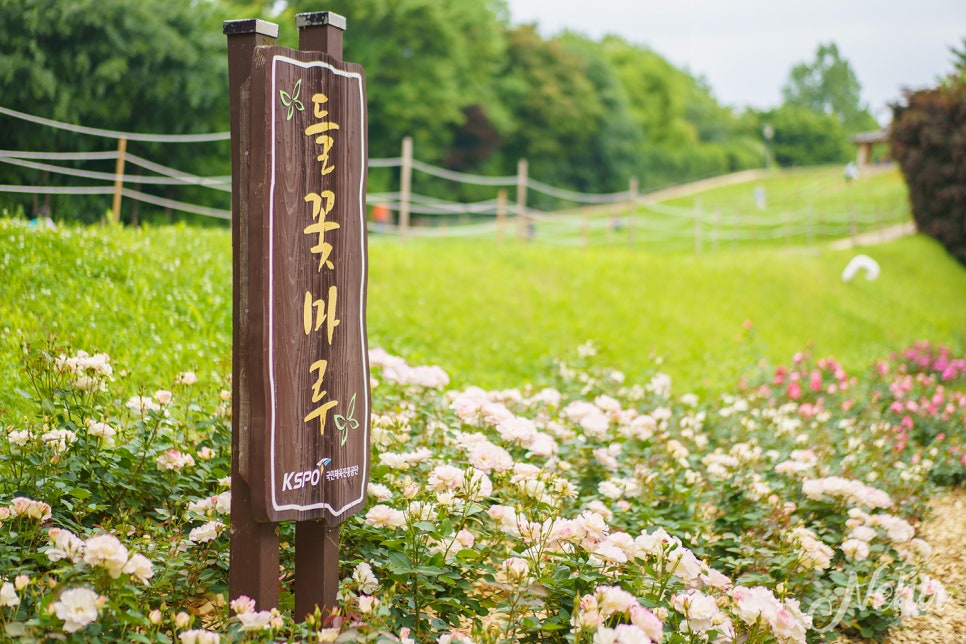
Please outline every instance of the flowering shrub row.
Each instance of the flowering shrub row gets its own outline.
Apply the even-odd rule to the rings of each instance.
[[[397,357],[373,350],[372,460],[369,505],[342,526],[340,607],[337,615],[313,615],[298,624],[284,611],[256,606],[249,598],[227,598],[230,428],[230,383],[223,377],[185,372],[163,390],[121,393],[109,356],[47,346],[23,349],[27,400],[23,417],[4,417],[0,451],[0,619],[7,637],[27,641],[58,633],[71,641],[221,642],[226,641],[653,642],[819,642],[835,629],[871,637],[945,603],[945,589],[927,574],[931,547],[915,535],[932,482],[962,481],[966,409],[963,361],[924,344],[877,364],[865,379],[849,375],[833,360],[796,356],[790,365],[749,376],[737,393],[714,402],[672,395],[670,378],[658,372],[644,385],[625,383],[622,373],[594,366],[592,345],[582,345],[573,361],[558,363],[544,386],[498,391],[448,390],[448,377],[439,367],[412,367]],[[283,605],[291,604],[293,527],[281,524]]]

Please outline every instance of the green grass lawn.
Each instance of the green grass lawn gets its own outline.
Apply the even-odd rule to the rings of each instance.
[[[405,243],[374,237],[370,241],[369,342],[414,362],[440,364],[458,384],[508,388],[539,380],[553,359],[571,357],[580,343],[591,340],[598,346],[601,363],[623,370],[631,381],[640,381],[657,368],[673,375],[676,392],[720,393],[732,389],[741,374],[761,361],[784,362],[801,349],[834,356],[851,369],[865,369],[873,360],[921,339],[963,347],[966,337],[966,272],[933,241],[917,236],[865,249],[883,267],[879,280],[842,283],[839,274],[857,250],[831,251],[825,246],[744,245],[701,254],[656,252],[636,246],[567,247],[491,239],[414,239]],[[187,368],[218,377],[230,372],[231,320],[231,250],[228,230],[184,226],[132,229],[66,227],[56,232],[36,231],[17,221],[0,219],[0,407],[16,407],[16,364],[21,338],[38,345],[50,334],[80,350],[107,352],[132,389],[162,385]],[[788,195],[805,185],[831,180],[831,169],[785,174]],[[748,184],[704,193],[705,199],[743,199],[752,188]],[[888,173],[876,177],[870,196],[896,189]],[[768,189],[772,203],[780,202],[781,176]],[[857,183],[838,191],[840,201]]]
[[[664,358],[660,368],[676,378],[679,393],[692,389],[721,393],[735,384],[740,372],[763,358],[773,363],[787,360],[797,351],[812,348],[816,354],[832,355],[854,370],[921,338],[960,346],[966,337],[966,272],[929,239],[915,237],[865,250],[883,267],[879,280],[842,283],[840,273],[856,251],[766,249],[693,255],[667,255],[612,248],[556,249],[538,245],[510,245],[500,248],[492,244],[448,240],[405,244],[376,243],[371,246],[370,341],[416,361],[440,363],[457,381],[495,387],[512,386],[535,377],[552,358],[572,355],[579,343],[593,339],[604,363],[624,370],[631,380],[640,380],[656,367],[654,357]],[[751,321],[752,332],[744,332],[745,321]]]

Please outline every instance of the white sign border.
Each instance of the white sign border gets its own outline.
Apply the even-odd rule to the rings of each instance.
[[[327,510],[334,516],[340,516],[366,499],[366,488],[362,488],[358,497],[347,502],[342,508],[336,509],[326,502],[310,504],[280,504],[278,498],[275,455],[277,427],[276,415],[278,404],[275,378],[274,315],[274,239],[276,167],[276,112],[278,100],[271,100],[271,180],[269,194],[269,222],[268,295],[269,301],[268,324],[268,366],[270,386],[269,407],[271,503],[276,512],[292,510],[302,512],[321,508]],[[365,333],[365,286],[367,279],[367,260],[365,250],[366,211],[363,184],[360,180],[358,197],[361,229],[364,233],[360,237],[360,255],[362,259],[362,278],[360,282],[360,320],[358,325],[363,349],[364,374],[369,374],[369,366]],[[302,68],[323,67],[337,75],[356,80],[359,93],[360,123],[365,123],[365,104],[361,74],[341,70],[324,61],[303,62],[281,55],[275,55],[272,60],[271,97],[276,97],[276,70],[280,62],[291,64]],[[369,418],[369,381],[365,385],[364,418]],[[360,481],[368,480],[369,458],[364,458]],[[365,176],[367,160],[365,154],[360,154],[360,177]],[[359,150],[365,150],[365,128],[360,127]],[[368,444],[369,423],[365,422],[365,440]]]

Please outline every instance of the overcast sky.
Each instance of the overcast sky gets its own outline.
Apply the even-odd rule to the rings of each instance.
[[[903,87],[918,88],[930,86],[952,69],[951,45],[961,49],[966,32],[966,0],[591,0],[508,0],[513,24],[536,22],[546,37],[568,28],[596,39],[613,32],[637,44],[648,46],[677,65],[706,78],[719,101],[730,106],[768,108],[781,104],[781,88],[794,64],[813,61],[818,44],[833,40],[854,69],[862,88],[863,98],[880,122],[890,119],[886,104],[899,98]]]

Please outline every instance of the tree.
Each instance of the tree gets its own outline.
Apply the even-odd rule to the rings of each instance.
[[[504,171],[515,171],[517,159],[528,158],[530,174],[545,182],[585,188],[590,151],[605,109],[588,75],[586,62],[566,48],[559,39],[545,40],[537,33],[534,25],[525,25],[506,31],[507,53],[506,65],[499,73],[498,91],[501,102],[514,119],[512,129],[506,133],[500,154]]]
[[[785,105],[765,114],[763,118],[772,126],[774,133],[772,145],[775,161],[783,166],[797,166],[844,162],[850,158],[852,151],[848,139],[841,124],[833,115],[814,111],[803,107],[791,105]]]
[[[890,132],[890,154],[900,165],[909,189],[909,197],[918,230],[935,238],[961,263],[966,267],[966,143],[966,82],[953,80],[933,89],[907,93],[902,104],[893,106],[893,120]]]
[[[504,59],[504,43],[497,17],[502,1],[466,2],[459,0],[330,0],[325,8],[347,16],[347,31],[344,38],[344,59],[361,64],[366,69],[369,112],[370,153],[374,157],[399,155],[401,138],[414,136],[421,159],[442,160],[454,134],[454,127],[466,122],[468,108],[478,105],[499,130],[506,128],[506,116],[493,99],[493,80]],[[280,21],[294,24],[294,13],[315,10],[319,3],[307,0],[291,1]]]
[[[950,47],[950,51],[953,56],[953,71],[949,74],[948,79],[950,82],[961,81],[966,81],[966,38],[964,38],[960,50],[954,47]]]
[[[629,179],[637,173],[639,167],[640,149],[644,139],[642,130],[631,114],[631,103],[626,91],[615,71],[608,61],[601,45],[577,34],[563,34],[559,40],[566,51],[583,61],[583,68],[603,109],[598,115],[597,121],[587,127],[596,134],[590,138],[587,149],[575,151],[571,155],[572,161],[581,171],[581,180],[574,184],[583,191],[614,192],[627,189]]]
[[[861,86],[849,62],[841,56],[835,42],[819,45],[813,63],[800,63],[791,69],[788,81],[782,89],[784,103],[791,106],[802,107],[817,113],[834,115],[849,133],[878,128],[878,124],[861,102]]]
[[[0,57],[0,86],[4,87],[1,103],[6,107],[52,119],[106,129],[148,133],[204,133],[228,130],[228,115],[225,43],[215,5],[187,0],[140,0],[136,4],[123,0],[0,0],[0,32],[5,35]],[[17,122],[0,127],[0,148],[19,150],[71,150],[112,149],[116,142]],[[204,144],[208,147],[167,145],[163,148],[132,143],[129,149],[188,171],[198,171],[222,158],[221,170],[227,170],[228,144]],[[8,181],[35,183],[44,179],[32,170],[19,172],[0,166],[0,184]],[[100,198],[101,208],[84,213],[86,219],[97,219],[108,201]]]
[[[698,134],[686,118],[686,102],[695,80],[686,73],[674,67],[666,59],[649,49],[632,44],[617,36],[606,36],[601,43],[608,59],[620,79],[631,102],[631,112],[641,127],[648,144],[683,146],[698,141]]]

